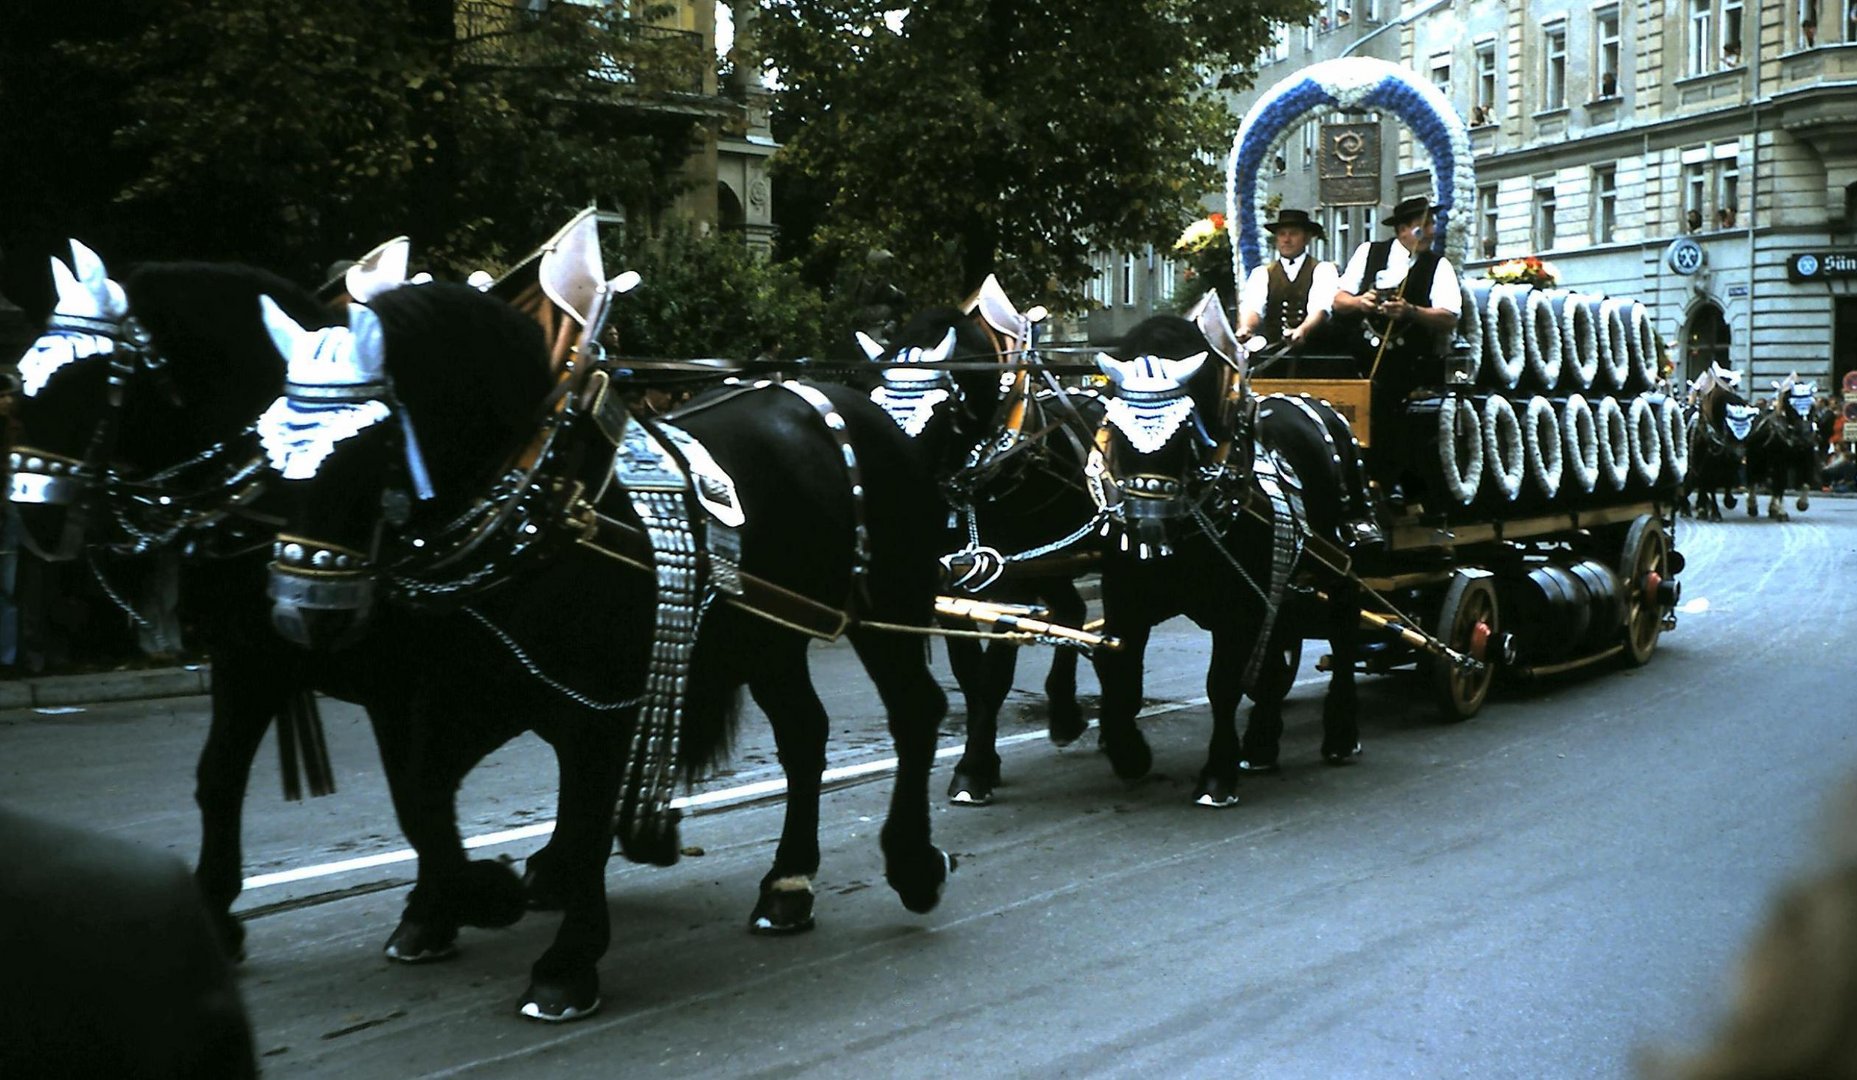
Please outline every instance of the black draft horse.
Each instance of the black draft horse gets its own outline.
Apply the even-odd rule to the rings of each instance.
[[[304,406],[267,447],[281,459],[291,505],[271,573],[279,625],[296,625],[309,645],[337,650],[356,627],[393,609],[372,592],[458,607],[509,651],[498,663],[462,656],[405,672],[420,688],[410,720],[419,752],[401,766],[409,804],[425,827],[407,833],[421,857],[421,878],[458,866],[454,798],[459,779],[485,752],[528,729],[554,745],[561,770],[558,821],[545,866],[565,916],[553,943],[535,963],[521,1012],[545,1020],[575,1019],[598,1007],[597,963],[610,941],[603,872],[638,718],[641,693],[665,643],[654,622],[656,584],[635,558],[587,539],[596,521],[641,526],[622,489],[602,484],[613,459],[612,414],[582,415],[558,432],[566,459],[593,466],[571,530],[531,513],[535,488],[507,485],[556,402],[546,351],[534,324],[497,300],[459,286],[429,285],[392,290],[371,302],[378,327],[350,337],[351,363],[377,381],[372,391],[331,410],[313,368],[315,343],[293,345],[290,379]],[[722,389],[661,418],[692,435],[732,480],[742,514],[739,570],[792,598],[854,615],[846,631],[886,707],[900,765],[883,835],[886,877],[911,911],[933,909],[952,863],[930,840],[927,786],[945,697],[932,679],[921,640],[867,623],[926,628],[933,618],[940,520],[932,484],[907,438],[870,400],[844,387],[822,387],[831,416],[777,384]],[[699,620],[673,756],[686,779],[724,750],[743,684],[769,717],[789,786],[785,826],[755,914],[758,928],[772,933],[809,928],[828,720],[808,674],[806,632],[720,599]],[[674,822],[628,856],[662,864],[677,858]],[[481,518],[514,525],[461,545],[442,544],[457,522]],[[428,541],[456,557],[455,578],[438,578],[439,563],[419,561]],[[461,693],[492,706],[462,716],[452,710]],[[863,477],[861,506],[846,464],[853,456]],[[534,541],[546,554],[524,562],[517,549]],[[861,560],[860,523],[867,525],[868,561]],[[325,412],[338,426],[318,434]],[[289,597],[322,596],[299,607]],[[423,478],[431,498],[415,498]]]
[[[1730,511],[1736,507],[1735,489],[1743,482],[1748,456],[1748,441],[1757,418],[1756,410],[1724,380],[1710,376],[1698,388],[1695,409],[1689,424],[1689,468],[1683,483],[1684,502],[1693,494],[1697,519],[1721,522],[1723,503]],[[1750,513],[1756,500],[1750,491],[1749,497]]]
[[[889,350],[866,348],[866,354],[889,365],[873,397],[921,447],[948,500],[950,511],[944,545],[952,590],[974,593],[994,602],[1039,606],[1058,624],[1080,627],[1089,614],[1075,578],[1095,565],[1095,509],[1081,480],[1089,434],[1101,420],[1102,402],[1093,394],[1039,390],[1028,372],[936,368],[940,359],[970,362],[1001,359],[1000,345],[975,314],[938,306],[917,313],[899,330]],[[950,665],[966,703],[966,741],[947,788],[955,805],[990,805],[1002,778],[997,746],[999,714],[1012,685],[1020,648],[1012,643],[957,637],[946,638]],[[1056,648],[1045,683],[1048,735],[1057,746],[1072,743],[1088,727],[1076,698],[1077,654],[1072,648]]]
[[[1346,421],[1323,402],[1300,398],[1264,397],[1255,410],[1256,445],[1266,461],[1253,462],[1244,398],[1228,394],[1229,368],[1198,326],[1177,316],[1156,316],[1138,325],[1102,363],[1115,386],[1090,472],[1109,517],[1102,575],[1104,632],[1122,640],[1120,650],[1099,650],[1093,658],[1102,689],[1100,734],[1116,774],[1129,780],[1149,772],[1153,754],[1134,721],[1142,703],[1143,655],[1153,626],[1182,613],[1212,634],[1212,651],[1206,686],[1215,725],[1194,798],[1201,806],[1234,806],[1238,772],[1277,769],[1283,702],[1293,678],[1288,655],[1308,628],[1329,639],[1334,666],[1324,706],[1323,760],[1337,765],[1360,753],[1354,678],[1360,612],[1358,590],[1346,577],[1328,575],[1328,602],[1311,612],[1286,603],[1275,621],[1267,619],[1274,586],[1275,510],[1254,515],[1242,506],[1272,507],[1253,489],[1268,470],[1279,490],[1300,485],[1299,516],[1307,533],[1338,546],[1348,507],[1366,505],[1341,458],[1354,455]],[[1255,702],[1242,741],[1234,723],[1240,699],[1247,692]]]
[[[196,879],[229,956],[241,955],[245,928],[229,910],[242,890],[242,807],[253,762],[273,719],[287,742],[320,691],[367,706],[391,781],[410,697],[398,653],[444,637],[435,625],[388,627],[375,644],[335,663],[303,652],[274,634],[264,587],[277,523],[253,421],[284,387],[284,366],[260,317],[260,297],[267,295],[308,326],[321,326],[335,319],[317,299],[269,272],[232,264],[160,263],[139,267],[117,286],[93,253],[74,243],[72,268],[54,263],[59,302],[50,327],[21,361],[26,383],[15,412],[19,433],[10,494],[27,546],[47,559],[89,557],[111,574],[147,560],[110,557],[109,551],[180,552],[182,624],[198,631],[211,662],[209,730],[195,771],[202,832]],[[412,961],[448,956],[457,925],[503,926],[521,917],[525,900],[514,876],[489,865],[443,903],[428,889],[432,913],[415,935],[396,930],[388,955]],[[293,786],[295,765],[286,758],[286,783]],[[303,745],[305,773],[316,749]]]
[[[1820,410],[1809,387],[1797,387],[1789,382],[1778,386],[1775,401],[1755,422],[1747,440],[1748,516],[1757,516],[1757,488],[1763,482],[1769,490],[1767,517],[1782,522],[1791,520],[1783,506],[1786,490],[1796,487],[1799,491],[1795,506],[1801,512],[1809,509],[1809,494],[1819,486],[1823,462]]]

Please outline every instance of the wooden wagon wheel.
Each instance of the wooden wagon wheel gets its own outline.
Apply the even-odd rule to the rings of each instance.
[[[1640,666],[1647,662],[1655,650],[1662,631],[1664,618],[1660,601],[1663,582],[1669,578],[1669,543],[1660,520],[1652,515],[1640,515],[1629,526],[1622,549],[1619,570],[1625,594],[1624,657],[1630,666]]]
[[[1465,720],[1478,713],[1487,696],[1494,677],[1492,660],[1496,650],[1491,646],[1499,639],[1500,625],[1497,595],[1493,576],[1459,573],[1454,576],[1446,592],[1435,626],[1435,636],[1451,648],[1486,663],[1480,671],[1469,672],[1442,660],[1431,660],[1430,670],[1439,705],[1449,721]]]

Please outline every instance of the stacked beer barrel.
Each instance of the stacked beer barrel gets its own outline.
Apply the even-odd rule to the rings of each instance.
[[[1443,495],[1435,509],[1448,513],[1466,508],[1496,516],[1517,512],[1545,512],[1632,501],[1675,489],[1687,470],[1687,448],[1681,404],[1664,392],[1659,380],[1659,349],[1649,312],[1638,301],[1566,289],[1476,280],[1466,282],[1458,336],[1468,348],[1471,382],[1409,404],[1406,425],[1416,444],[1435,447],[1436,465],[1425,469]]]

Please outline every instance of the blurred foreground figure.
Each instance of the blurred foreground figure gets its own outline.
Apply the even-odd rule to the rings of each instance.
[[[1828,863],[1818,872],[1788,887],[1776,897],[1742,964],[1738,995],[1706,1048],[1694,1057],[1647,1069],[1650,1075],[1678,1080],[1764,1080],[1786,1078],[1857,1080],[1857,788],[1848,791],[1832,831]]]
[[[178,859],[124,841],[38,820],[0,808],[0,1039],[0,1076],[15,1078],[54,1077],[231,1078],[256,1076],[250,1029],[230,971],[189,872]]]

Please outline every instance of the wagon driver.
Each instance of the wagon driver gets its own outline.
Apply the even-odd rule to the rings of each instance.
[[[1340,275],[1334,263],[1318,259],[1307,253],[1310,239],[1324,237],[1324,228],[1301,209],[1281,209],[1277,220],[1263,225],[1273,236],[1278,257],[1249,271],[1240,293],[1237,335],[1240,341],[1259,335],[1271,346],[1285,341],[1299,350],[1330,316]]]
[[[1337,316],[1359,321],[1364,336],[1354,349],[1365,353],[1372,382],[1373,431],[1382,434],[1368,454],[1370,470],[1383,493],[1397,503],[1402,497],[1396,482],[1400,461],[1395,455],[1404,401],[1415,388],[1443,383],[1443,360],[1462,307],[1461,287],[1453,264],[1433,248],[1435,208],[1425,196],[1402,200],[1382,222],[1395,230],[1391,238],[1364,243],[1355,250],[1341,274],[1333,306]]]

